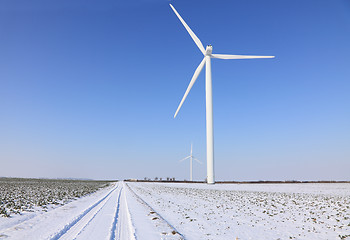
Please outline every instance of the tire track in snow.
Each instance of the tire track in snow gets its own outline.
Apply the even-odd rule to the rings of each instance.
[[[82,212],[79,216],[75,217],[72,221],[64,226],[60,231],[49,238],[50,240],[67,239],[75,239],[84,229],[100,211],[105,205],[110,198],[112,194],[113,193],[119,189],[120,192],[120,184],[118,184],[118,185],[102,198]]]
[[[116,213],[115,217],[115,221],[112,230],[112,232],[110,240],[136,240],[135,229],[133,225],[128,206],[125,191],[125,184],[123,181],[120,193],[118,200],[118,204]]]
[[[116,205],[116,209],[112,225],[110,236],[110,240],[115,240],[115,239],[116,233],[115,235],[116,229],[118,218],[120,206],[120,202],[121,192],[120,190],[118,197],[117,203]]]
[[[135,240],[137,239],[135,234],[135,230],[131,217],[127,201],[125,190],[123,192],[123,200],[125,205],[124,206],[126,220],[128,228],[128,235],[131,237],[127,239],[133,240]],[[125,183],[123,183],[123,186],[125,186]]]
[[[89,239],[98,240],[125,240],[150,239],[186,239],[179,232],[162,217],[158,214],[127,185],[123,182],[119,182],[110,189],[99,195],[83,207],[79,207],[79,204],[73,204],[72,209],[78,208],[76,211],[69,211],[70,208],[54,210],[48,214],[45,214],[41,217],[22,226],[23,230],[9,229],[9,239],[23,240],[21,239],[33,239],[62,240],[68,239],[85,240]],[[151,219],[149,212],[154,212],[156,219]],[[139,214],[135,214],[134,208],[141,210]],[[143,233],[151,237],[145,239]],[[0,237],[5,237],[6,235]]]
[[[136,198],[148,208],[149,208],[150,212],[153,212],[154,216],[155,215],[171,229],[172,229],[175,236],[178,235],[179,235],[180,238],[178,239],[185,240],[185,238],[183,234],[182,234],[172,225],[164,218],[157,212],[145,201],[137,194],[135,193],[131,187],[127,184],[125,184],[128,188],[135,196]]]
[[[126,192],[125,184],[119,181],[117,187],[112,190],[105,196],[86,210],[77,218],[69,224],[51,239],[60,240],[85,239],[133,240],[136,240],[135,232],[128,207],[125,190]],[[106,213],[110,213],[107,216]]]

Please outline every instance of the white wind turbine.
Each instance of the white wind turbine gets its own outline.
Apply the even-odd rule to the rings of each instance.
[[[260,56],[238,55],[212,54],[212,46],[208,45],[205,50],[199,39],[190,28],[175,9],[170,3],[170,6],[186,29],[204,56],[203,60],[201,62],[195,71],[193,76],[185,93],[175,113],[174,118],[175,118],[188,94],[200,73],[206,63],[206,81],[205,85],[206,93],[206,121],[207,143],[207,184],[215,184],[214,171],[214,151],[213,128],[213,117],[212,94],[212,89],[211,66],[211,58],[226,59],[246,59],[269,58],[274,58],[274,56]]]
[[[201,163],[198,159],[193,156],[192,151],[192,142],[191,145],[191,150],[190,155],[186,157],[179,161],[181,162],[187,159],[190,159],[190,181],[193,181],[193,160],[195,160],[199,163],[201,164]]]

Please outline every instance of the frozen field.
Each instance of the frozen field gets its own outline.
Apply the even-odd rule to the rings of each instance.
[[[60,239],[70,240],[75,239],[107,240],[120,239],[130,240],[137,239],[184,239],[181,235],[152,209],[133,193],[131,192],[126,184],[122,182],[112,183],[97,191],[63,203],[55,204],[57,203],[46,204],[45,208],[36,205],[27,210],[0,217],[0,239],[32,240],[49,239],[53,240]],[[45,197],[45,193],[40,194],[40,191],[29,191],[33,193],[31,199],[35,202],[35,196]],[[24,198],[18,196],[23,196],[22,192],[7,190],[10,192],[17,192],[16,197],[27,206]],[[13,202],[20,206],[13,194],[10,195]],[[75,192],[80,187],[75,185]],[[7,193],[1,193],[6,197]],[[27,192],[23,193],[27,196]]]
[[[62,205],[76,199],[94,192],[101,188],[106,187],[109,183],[105,181],[62,180],[50,179],[32,179],[10,178],[0,178],[0,217],[12,217],[17,214],[24,214],[31,215],[27,213],[38,211],[45,211],[49,208]]]
[[[313,239],[350,239],[350,184],[226,184],[219,184],[212,186],[204,184],[167,184],[145,183],[130,183],[131,188],[188,239]]]
[[[350,239],[350,184],[219,184],[215,185],[171,183],[129,183],[120,182],[112,184],[97,191],[67,202],[63,204],[48,204],[44,211],[40,208],[33,207],[31,212],[25,212],[8,217],[0,217],[0,239],[123,239],[127,240],[138,239],[221,239],[319,239]]]

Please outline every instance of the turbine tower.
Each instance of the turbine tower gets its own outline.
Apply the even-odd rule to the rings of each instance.
[[[193,181],[193,160],[195,160],[199,163],[201,164],[201,162],[193,156],[192,151],[192,142],[191,145],[191,150],[190,155],[186,157],[179,161],[181,162],[187,159],[190,159],[190,181]]]
[[[274,56],[260,56],[238,55],[216,54],[212,54],[213,47],[209,45],[204,49],[203,45],[199,39],[190,28],[182,18],[173,6],[170,3],[170,6],[183,25],[194,41],[201,52],[203,53],[204,57],[203,59],[195,71],[193,76],[183,97],[175,113],[174,118],[176,117],[180,109],[188,94],[199,75],[205,64],[206,66],[206,81],[205,85],[206,97],[206,122],[207,144],[207,184],[215,184],[214,169],[214,150],[213,127],[213,115],[212,92],[211,63],[211,58],[224,59],[247,59],[270,58],[274,58]]]

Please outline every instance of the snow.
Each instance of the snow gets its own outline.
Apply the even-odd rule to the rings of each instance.
[[[184,238],[169,222],[160,215],[131,189],[130,189],[128,185],[129,191],[127,192],[130,209],[131,217],[135,225],[136,235],[140,237],[137,239],[165,239],[169,240],[182,239]]]
[[[223,184],[210,185],[202,184],[187,184],[135,183],[128,183],[132,188],[139,195],[162,216],[184,235],[185,239],[311,239],[340,239],[340,236],[350,236],[350,184]]]
[[[109,239],[123,239],[129,240],[144,239],[148,240],[169,239],[310,239],[350,239],[350,184],[218,184],[214,185],[179,183],[161,183],[117,182],[88,195],[62,205],[47,205],[45,212],[40,208],[33,208],[31,212],[24,212],[20,215],[16,214],[8,218],[0,217],[0,239]]]
[[[144,239],[182,239],[181,235],[176,232],[173,233],[174,229],[159,217],[155,219],[156,213],[151,214],[152,210],[128,188],[124,182],[117,182],[90,195],[83,197],[59,207],[53,208],[49,206],[47,212],[42,212],[40,208],[30,213],[29,219],[25,213],[21,215],[15,215],[9,218],[2,217],[0,223],[0,239],[48,239],[52,240],[61,239],[109,239],[125,239],[129,240]]]
[[[15,221],[13,226],[8,227],[5,222],[6,218],[2,218],[0,224],[0,236],[12,239],[57,239],[65,233],[80,220],[85,216],[92,213],[90,212],[108,197],[115,191],[115,184],[112,185],[86,197],[84,197],[57,208],[52,209],[47,212],[34,212],[29,220],[20,218],[23,216],[16,216],[17,220],[17,225]]]

